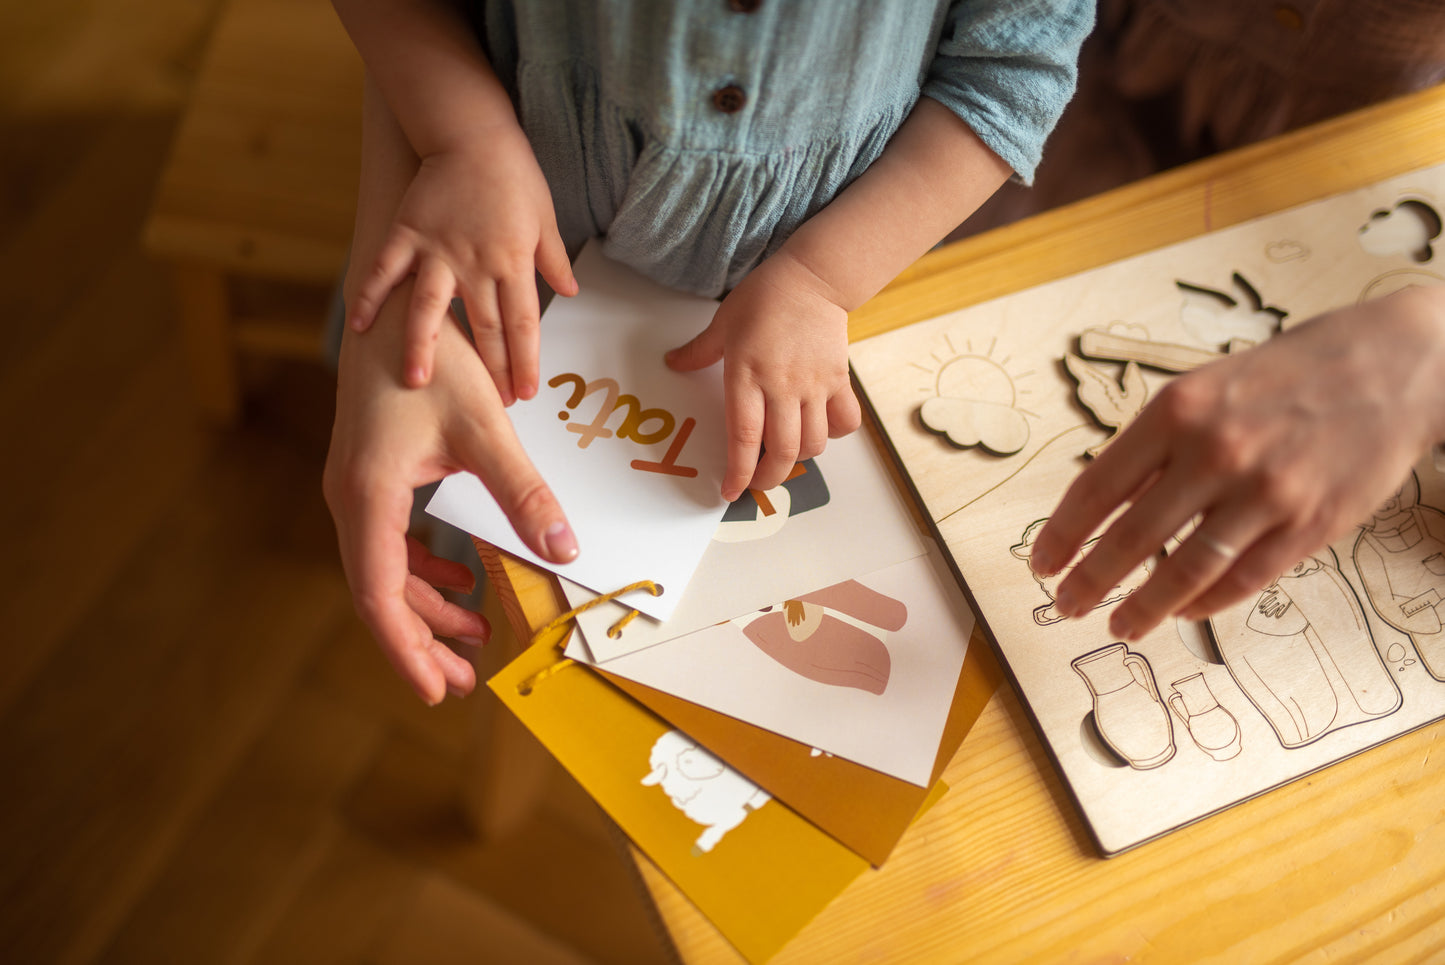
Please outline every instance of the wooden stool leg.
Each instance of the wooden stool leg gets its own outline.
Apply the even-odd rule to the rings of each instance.
[[[481,696],[487,700],[485,734],[476,744],[472,764],[465,782],[465,804],[475,829],[486,839],[503,836],[520,825],[543,799],[550,771],[555,766],[544,748],[494,695],[488,693]]]
[[[477,831],[486,838],[501,836],[520,825],[543,799],[549,776],[556,765],[549,753],[495,695],[479,684],[479,692],[473,699],[483,701],[464,785],[465,806]],[[498,669],[519,654],[526,644],[519,639],[498,592],[489,588],[483,610],[493,629],[493,637],[487,647],[485,663]]]
[[[240,413],[240,391],[235,348],[225,276],[220,270],[196,265],[181,265],[174,268],[172,274],[183,344],[195,399],[206,417],[222,424],[232,424]]]

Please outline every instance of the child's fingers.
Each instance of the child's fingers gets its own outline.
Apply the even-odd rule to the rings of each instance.
[[[515,400],[506,335],[502,325],[498,301],[497,283],[490,278],[483,278],[471,287],[465,304],[475,346],[496,387],[504,405],[509,405]]]
[[[430,379],[435,353],[435,345],[457,283],[449,268],[440,259],[430,258],[422,261],[418,269],[406,323],[407,334],[405,351],[404,376],[405,383],[414,388],[426,385]]]
[[[727,467],[722,486],[722,497],[730,502],[736,500],[751,483],[755,474],[763,439],[765,412],[763,395],[755,386],[736,387],[730,383],[727,387],[726,418],[728,441]]]
[[[356,332],[364,331],[369,328],[389,292],[412,270],[417,252],[410,235],[404,232],[393,232],[384,244],[358,289],[351,310],[350,325]]]
[[[861,409],[855,394],[850,386],[828,398],[826,408],[828,432],[829,438],[839,438],[850,434],[860,427],[862,420]]]
[[[829,435],[829,425],[826,404],[821,402],[808,402],[803,405],[801,415],[801,429],[800,446],[797,458],[800,462],[817,456],[825,450]]]
[[[544,230],[536,252],[536,268],[546,282],[557,294],[569,297],[577,294],[579,287],[575,279],[565,246],[554,226],[551,230]]]
[[[675,371],[684,372],[699,370],[714,364],[723,357],[724,337],[723,327],[714,322],[690,341],[665,353],[665,363]]]
[[[525,400],[535,396],[539,379],[539,306],[535,282],[532,277],[503,279],[497,283],[498,300],[503,320],[510,366],[512,389],[518,398]]]
[[[801,426],[802,422],[801,407],[794,401],[767,405],[764,449],[750,484],[752,489],[767,490],[782,484],[797,463],[800,451]]]

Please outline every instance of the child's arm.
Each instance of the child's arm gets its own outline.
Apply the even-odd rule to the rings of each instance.
[[[333,0],[377,87],[422,163],[397,209],[390,233],[370,264],[350,309],[351,328],[364,332],[394,285],[411,273],[417,277],[406,322],[405,381],[415,387],[430,379],[436,341],[452,297],[462,298],[479,352],[505,403],[535,395],[538,377],[538,310],[536,271],[561,295],[575,294],[576,285],[556,223],[550,193],[505,89],[487,62],[463,16],[439,0]]]
[[[846,434],[858,426],[861,416],[848,377],[846,316],[966,219],[1013,171],[956,114],[927,97],[921,98],[878,160],[819,213],[803,224],[775,254],[757,267],[725,298],[710,326],[691,342],[668,355],[669,365],[687,371],[725,359],[729,455],[722,495],[733,500],[746,487],[766,489],[780,484],[795,462],[821,453],[828,437]]]
[[[559,562],[575,557],[576,547],[558,503],[521,448],[491,378],[459,327],[449,321],[438,328],[439,348],[433,380],[423,388],[408,388],[396,375],[394,363],[406,333],[401,324],[412,282],[405,280],[379,306],[380,323],[372,333],[345,332],[340,359],[335,420],[322,486],[336,525],[342,560],[357,610],[396,669],[428,704],[472,690],[475,680],[471,665],[436,638],[441,635],[476,644],[490,632],[480,616],[444,600],[432,585],[459,586],[471,576],[435,558],[406,538],[414,489],[463,468],[479,475],[528,545],[541,556]],[[354,266],[368,265],[385,238],[397,205],[415,175],[418,161],[369,79],[364,102],[361,185],[353,244]],[[360,270],[347,273],[347,303],[355,298]]]

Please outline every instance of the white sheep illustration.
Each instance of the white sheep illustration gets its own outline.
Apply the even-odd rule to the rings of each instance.
[[[709,853],[726,833],[741,824],[749,813],[758,809],[770,800],[770,795],[700,747],[686,735],[675,729],[659,737],[652,747],[650,758],[650,773],[640,781],[643,786],[660,785],[675,806],[705,829],[693,846],[693,854]]]

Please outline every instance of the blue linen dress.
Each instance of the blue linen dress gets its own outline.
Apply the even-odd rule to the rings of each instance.
[[[961,117],[1026,183],[1031,179],[1046,138],[1075,89],[1079,47],[1094,22],[1094,0],[964,0],[954,3],[907,0],[479,0],[468,10],[483,49],[509,91],[553,194],[559,225],[569,248],[600,234],[607,255],[668,286],[715,297],[729,290],[874,161],[922,94],[936,99]]]

